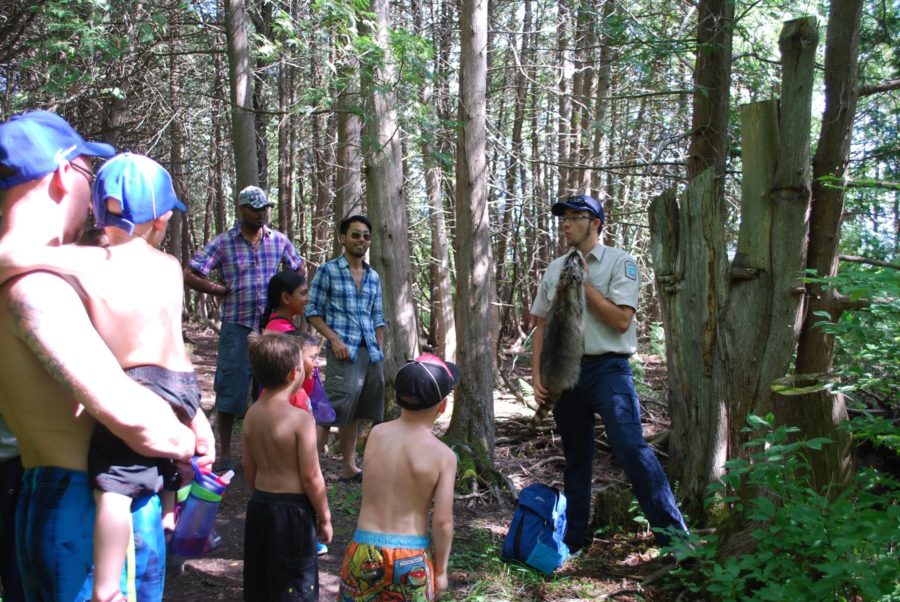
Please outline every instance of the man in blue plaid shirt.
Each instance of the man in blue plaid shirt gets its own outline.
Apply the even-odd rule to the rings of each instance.
[[[303,261],[290,241],[281,233],[267,227],[268,211],[273,204],[259,187],[248,186],[239,193],[238,204],[240,220],[229,230],[217,236],[194,255],[184,273],[185,283],[192,288],[223,299],[221,313],[221,327],[215,381],[218,438],[221,446],[219,470],[234,469],[230,446],[235,416],[245,413],[251,375],[247,354],[247,338],[249,333],[260,328],[261,315],[264,309],[268,282],[282,264],[285,270],[299,271],[303,269]],[[209,273],[217,269],[223,284],[209,280]]]
[[[344,250],[339,257],[323,264],[317,271],[311,285],[305,316],[308,322],[327,339],[327,356],[325,389],[336,413],[335,422],[319,426],[319,444],[324,445],[331,426],[338,426],[342,459],[342,481],[361,481],[361,472],[356,463],[356,447],[359,419],[370,419],[379,423],[383,418],[384,403],[383,346],[385,322],[382,303],[382,291],[379,274],[364,260],[371,241],[371,224],[365,216],[354,215],[341,220],[338,237]]]

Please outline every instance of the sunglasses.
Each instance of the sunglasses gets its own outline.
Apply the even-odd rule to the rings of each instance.
[[[86,168],[74,162],[70,162],[69,165],[76,171],[84,176],[87,180],[90,185],[93,185],[96,177],[93,171]]]
[[[569,215],[567,216],[560,216],[559,218],[561,222],[575,222],[588,219],[594,219],[594,216],[582,215]]]
[[[355,231],[351,231],[349,234],[352,239],[356,240],[363,239],[367,241],[371,240],[371,233],[367,232]]]

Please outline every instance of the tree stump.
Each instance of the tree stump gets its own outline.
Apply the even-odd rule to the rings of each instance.
[[[600,529],[616,531],[622,530],[627,531],[634,528],[633,514],[630,510],[633,494],[630,487],[625,488],[615,485],[611,485],[599,490],[594,499],[594,511],[590,526],[591,532]]]

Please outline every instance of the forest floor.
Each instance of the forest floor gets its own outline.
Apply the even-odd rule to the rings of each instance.
[[[672,589],[662,589],[659,577],[673,567],[672,561],[660,555],[651,535],[638,521],[630,532],[596,534],[592,545],[548,579],[521,566],[507,564],[499,559],[500,547],[512,515],[512,500],[504,493],[485,489],[474,494],[458,495],[454,507],[455,531],[450,570],[450,591],[444,600],[523,601],[553,602],[612,599],[623,601],[674,599]],[[222,500],[215,524],[224,545],[206,558],[190,560],[168,568],[165,599],[174,601],[241,600],[245,509],[249,495],[240,468]],[[561,444],[549,418],[536,435],[528,432],[527,424],[534,412],[503,388],[495,391],[496,443],[494,465],[520,489],[535,481],[562,488],[562,458]],[[332,452],[321,460],[333,518],[334,538],[328,554],[319,557],[320,593],[321,600],[336,600],[343,553],[354,531],[360,498],[360,485],[338,482],[339,458]],[[649,438],[668,427],[663,394],[665,379],[663,358],[642,355],[643,378],[636,377],[644,411],[645,435]],[[217,333],[188,325],[187,336],[203,391],[202,406],[208,412],[212,409]],[[625,477],[600,436],[594,470],[594,491],[610,485],[627,486]],[[516,376],[529,380],[530,369],[526,363],[516,370]],[[435,428],[438,435],[448,426],[449,410]],[[233,440],[236,461],[241,455],[239,436]]]

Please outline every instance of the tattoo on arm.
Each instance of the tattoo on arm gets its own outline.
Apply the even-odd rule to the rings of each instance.
[[[34,354],[50,375],[70,394],[74,397],[80,397],[78,393],[84,393],[74,376],[39,336],[39,328],[41,311],[29,300],[28,295],[13,288],[10,292],[7,301],[7,311],[11,317],[15,333]]]

